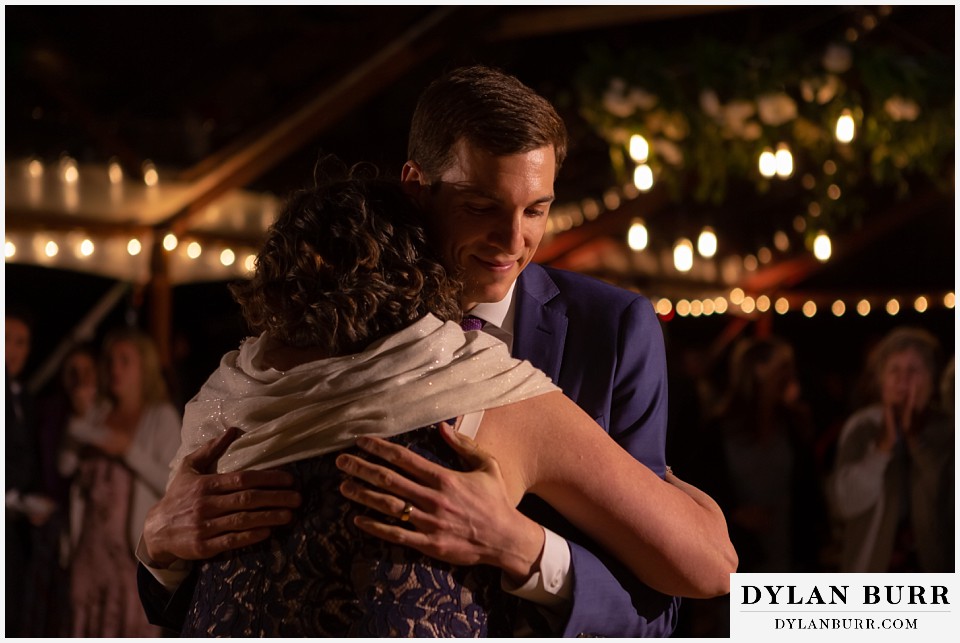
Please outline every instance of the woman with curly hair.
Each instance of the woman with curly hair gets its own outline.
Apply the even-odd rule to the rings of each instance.
[[[179,459],[235,426],[245,431],[218,461],[219,472],[283,466],[297,478],[304,502],[291,524],[257,544],[204,561],[182,635],[307,636],[450,636],[509,635],[516,625],[496,570],[483,559],[437,561],[415,550],[369,536],[384,535],[416,547],[417,530],[433,519],[429,504],[444,498],[409,497],[402,507],[361,481],[400,482],[386,467],[351,456],[359,447],[416,476],[443,479],[447,467],[471,471],[462,483],[497,488],[515,506],[526,492],[539,494],[622,561],[643,581],[665,593],[702,597],[725,593],[736,561],[720,509],[706,495],[670,476],[666,483],[626,453],[539,370],[510,357],[505,345],[485,333],[460,330],[459,283],[449,278],[428,243],[420,214],[396,184],[381,180],[341,179],[295,195],[269,232],[252,281],[232,288],[256,336],[228,355],[187,408]],[[542,539],[542,529],[517,511],[506,539]],[[347,497],[394,516],[393,525],[383,525]],[[528,576],[535,560],[515,560],[505,572]],[[408,455],[395,445],[409,445],[416,453]]]

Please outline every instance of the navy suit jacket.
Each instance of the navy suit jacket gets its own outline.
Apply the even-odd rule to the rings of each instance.
[[[664,476],[667,409],[667,378],[664,342],[659,322],[650,302],[644,297],[579,274],[530,264],[520,275],[515,292],[514,356],[527,360],[548,374],[564,393],[596,420],[621,446],[660,476]],[[621,565],[539,499],[530,496],[520,505],[523,511],[570,542],[573,579],[573,604],[562,636],[651,637],[671,635],[676,626],[680,599],[661,594],[640,583]]]

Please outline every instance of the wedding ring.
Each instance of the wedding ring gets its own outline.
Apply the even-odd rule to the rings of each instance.
[[[407,500],[400,516],[400,520],[403,522],[409,522],[411,514],[414,508],[413,504]]]

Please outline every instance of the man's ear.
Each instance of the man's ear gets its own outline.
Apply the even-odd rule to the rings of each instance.
[[[412,160],[408,160],[404,165],[401,172],[401,181],[405,183],[416,183],[424,187],[427,183],[425,175],[418,163]]]

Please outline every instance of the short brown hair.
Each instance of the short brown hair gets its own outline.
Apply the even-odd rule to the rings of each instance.
[[[420,213],[398,184],[380,178],[326,178],[319,186],[295,193],[268,232],[265,244],[257,259],[253,280],[230,286],[252,331],[267,333],[291,347],[322,347],[332,356],[358,352],[373,341],[404,328],[430,312],[442,320],[460,320],[460,284],[449,277],[427,240]]]
[[[520,154],[549,145],[553,145],[558,173],[567,152],[567,133],[564,123],[553,106],[544,98],[513,76],[492,68],[478,65],[455,69],[432,82],[420,97],[412,119],[408,145],[408,159],[416,162],[429,180],[434,180],[452,164],[454,144],[463,139],[472,145],[498,156]]]

